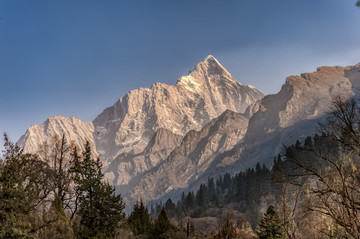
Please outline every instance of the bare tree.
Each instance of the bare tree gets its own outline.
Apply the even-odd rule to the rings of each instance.
[[[311,211],[322,215],[332,222],[331,228],[326,232],[331,236],[351,238],[360,238],[360,131],[360,110],[355,100],[345,101],[338,96],[333,102],[334,109],[329,115],[328,120],[326,125],[322,126],[322,135],[307,139],[303,145],[299,143],[286,149],[286,160],[284,166],[287,173],[289,183],[301,187],[304,191],[308,203],[307,209]]]
[[[72,181],[72,175],[69,170],[71,166],[71,162],[72,144],[68,144],[64,134],[63,134],[61,138],[57,135],[54,136],[50,142],[51,143],[44,142],[40,151],[39,154],[43,160],[49,164],[53,172],[52,177],[50,181],[52,182],[53,194],[58,196],[61,202],[61,205],[64,210],[72,210],[71,202],[72,200],[73,194],[71,185]]]

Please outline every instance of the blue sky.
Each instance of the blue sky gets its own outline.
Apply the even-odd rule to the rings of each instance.
[[[103,1],[99,0],[0,0],[0,133],[7,132],[13,141],[17,141],[30,125],[42,123],[47,117],[55,115],[74,116],[86,121],[91,121],[106,107],[110,106],[128,91],[140,87],[149,87],[157,81],[173,85],[180,76],[186,75],[193,66],[210,54],[215,56],[240,83],[253,85],[267,94],[277,93],[288,75],[314,71],[320,65],[352,65],[360,62],[360,9],[355,7],[353,0],[221,0],[162,0]]]

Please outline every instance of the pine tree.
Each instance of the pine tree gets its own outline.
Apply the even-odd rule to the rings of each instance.
[[[164,208],[165,207],[163,207],[158,217],[156,225],[157,230],[160,234],[165,232],[172,227],[172,225],[169,218],[168,217]]]
[[[279,238],[280,239],[285,238],[285,232],[280,219],[277,213],[272,205],[271,204],[264,215],[263,219],[260,220],[260,224],[258,229],[256,231],[259,237],[259,239],[275,239]]]
[[[195,207],[195,198],[193,192],[188,192],[188,194],[185,200],[185,208],[189,210],[192,209],[196,208]]]
[[[170,198],[166,201],[166,202],[164,206],[167,213],[170,217],[173,217],[175,213],[176,206]]]
[[[205,184],[201,184],[199,190],[197,192],[196,196],[196,200],[197,206],[204,207],[208,206],[207,205],[207,200],[208,190]]]
[[[170,231],[176,231],[177,228],[173,225],[168,217],[164,208],[165,207],[163,207],[155,223],[154,230],[151,238],[161,239],[162,238],[167,238],[164,234]]]
[[[75,187],[77,198],[78,214],[80,217],[80,228],[78,228],[78,233],[81,233],[81,237],[90,238],[110,238],[115,236],[116,230],[125,216],[123,212],[122,212],[125,206],[120,195],[115,195],[115,188],[108,183],[102,181],[104,176],[101,170],[102,166],[99,158],[96,160],[92,159],[91,154],[91,150],[88,142],[87,142],[81,159],[77,154],[75,148],[73,155],[73,164],[71,171],[75,174],[74,179]]]
[[[128,218],[128,223],[131,230],[134,234],[135,235],[142,235],[140,234],[148,235],[151,233],[152,229],[152,224],[150,216],[148,212],[148,210],[145,206],[142,200],[140,200],[135,203],[133,211],[131,213]]]
[[[59,195],[55,194],[54,200],[52,202],[51,206],[47,211],[45,207],[43,210],[43,220],[49,225],[41,229],[38,235],[38,238],[45,239],[49,238],[64,239],[74,239],[74,232],[72,228],[72,225],[70,221],[67,217],[63,208],[63,203]]]

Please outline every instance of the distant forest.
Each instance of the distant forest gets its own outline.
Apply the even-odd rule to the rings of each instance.
[[[176,203],[170,200],[150,206],[150,211],[141,200],[134,203],[132,212],[127,216],[123,211],[125,206],[121,195],[116,193],[114,187],[103,180],[101,159],[93,158],[89,144],[84,145],[85,150],[81,152],[74,146],[67,143],[65,137],[59,138],[55,137],[51,143],[44,143],[39,155],[25,154],[21,148],[8,140],[5,134],[5,148],[0,165],[0,238],[240,238],[360,238],[360,108],[355,100],[345,101],[337,97],[333,103],[333,110],[328,116],[326,124],[322,125],[318,134],[284,148],[284,152],[273,159],[274,163],[270,169],[258,163],[255,167],[235,175],[225,174],[215,178],[209,178],[207,182],[202,184],[196,192],[184,192]]]

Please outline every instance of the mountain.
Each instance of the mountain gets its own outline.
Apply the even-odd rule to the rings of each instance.
[[[224,67],[212,56],[208,56],[204,61],[197,64],[188,76],[181,77],[174,86],[157,83],[150,88],[141,88],[129,92],[112,106],[104,110],[93,122],[95,129],[94,137],[96,142],[97,150],[104,161],[110,162],[122,153],[136,154],[142,152],[158,128],[169,129],[173,134],[180,135],[184,135],[191,130],[200,130],[207,123],[221,114],[227,109],[237,112],[244,112],[248,105],[260,99],[264,96],[261,92],[250,86],[243,85],[236,81]]]
[[[134,188],[130,192],[128,201],[141,198],[146,201],[158,199],[167,193],[179,188],[183,189],[188,187],[207,171],[217,160],[219,160],[217,156],[231,149],[242,140],[245,135],[248,124],[248,119],[241,114],[227,110],[217,118],[212,120],[199,131],[192,130],[187,133],[179,146],[174,149],[166,160],[153,169],[149,171],[142,177]]]
[[[293,144],[297,139],[302,140],[318,131],[319,123],[325,122],[327,113],[331,111],[331,102],[337,95],[347,99],[360,95],[360,65],[346,67],[319,67],[316,72],[302,74],[298,76],[290,76],[277,94],[265,96],[264,98],[249,105],[244,114],[235,114],[236,118],[230,123],[225,116],[230,113],[228,111],[208,124],[199,132],[191,131],[187,134],[179,147],[175,148],[168,158],[157,167],[145,173],[130,193],[130,198],[135,199],[139,197],[149,201],[153,200],[179,197],[180,193],[185,190],[195,190],[199,185],[210,177],[215,177],[226,172],[236,173],[249,167],[253,167],[257,162],[264,163],[270,166],[275,156],[283,150],[283,146]],[[220,137],[233,140],[227,147],[219,147]],[[223,127],[214,127],[220,123]],[[233,132],[243,132],[239,134]]]
[[[197,155],[193,165],[201,167],[198,174],[206,169],[214,159],[212,156],[229,149],[241,140],[246,131],[247,118],[237,113],[244,113],[248,106],[260,100],[265,95],[252,86],[242,84],[236,81],[226,69],[212,56],[208,56],[204,61],[197,64],[187,75],[180,78],[175,85],[169,85],[158,83],[154,84],[149,88],[142,88],[131,91],[121,98],[112,106],[107,108],[91,122],[84,122],[73,117],[69,118],[58,116],[47,119],[43,124],[31,126],[18,142],[29,154],[38,152],[40,144],[44,141],[48,141],[56,134],[60,136],[64,133],[68,141],[72,141],[80,147],[88,140],[94,151],[94,155],[99,155],[103,162],[105,177],[116,186],[124,195],[131,191],[133,187],[143,182],[142,176],[159,166],[162,162],[178,152],[188,156],[182,149],[187,150],[193,139],[199,145],[198,150],[193,151],[191,157]],[[193,182],[196,178],[195,169],[187,174]],[[230,120],[234,118],[240,121],[237,123]],[[214,125],[203,129],[206,124]],[[226,121],[216,123],[218,119]],[[202,140],[202,136],[207,138]]]
[[[310,73],[305,73],[298,76],[291,76],[287,78],[285,83],[277,94],[264,97],[259,103],[259,110],[251,117],[246,135],[244,139],[245,144],[237,150],[237,157],[246,159],[250,159],[265,163],[269,165],[272,161],[272,157],[282,151],[284,145],[289,145],[310,135],[313,135],[319,128],[319,123],[324,123],[326,119],[326,114],[331,111],[332,103],[335,97],[340,96],[346,100],[360,93],[360,65],[345,67],[319,67],[316,72]]]
[[[224,67],[212,56],[208,56],[204,61],[199,63],[190,71],[188,76],[181,77],[174,86],[157,83],[148,88],[142,88],[131,91],[121,98],[112,106],[106,109],[91,122],[86,123],[73,117],[69,118],[58,116],[47,119],[43,124],[31,126],[18,142],[27,152],[36,153],[43,141],[48,141],[55,135],[65,134],[66,138],[81,147],[87,139],[93,148],[95,155],[99,155],[105,166],[104,170],[107,180],[112,181],[128,202],[141,198],[148,201],[169,197],[175,197],[183,190],[193,190],[209,178],[227,172],[236,173],[254,165],[258,162],[271,165],[274,156],[281,152],[284,145],[289,145],[316,132],[319,123],[325,122],[327,113],[331,110],[331,102],[338,94],[345,99],[360,95],[360,65],[345,67],[319,67],[316,72],[287,77],[285,84],[277,94],[265,96],[253,87],[244,85],[236,81]]]
[[[86,122],[86,123],[81,120],[74,117],[55,116],[49,118],[41,124],[37,125],[32,125],[26,132],[18,141],[17,143],[24,148],[24,151],[30,153],[38,153],[43,143],[52,144],[53,137],[57,137],[61,138],[64,133],[66,139],[68,143],[73,143],[77,146],[82,150],[84,149],[84,144],[89,141],[95,157],[97,157],[96,147],[94,137],[93,138],[94,128],[92,122]]]

